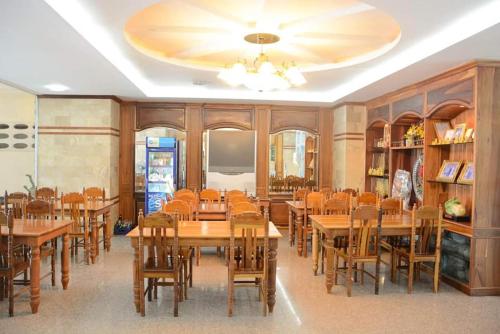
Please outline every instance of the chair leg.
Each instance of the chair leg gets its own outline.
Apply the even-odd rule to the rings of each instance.
[[[360,284],[363,285],[364,285],[364,263],[361,263],[360,266],[360,277],[361,275],[360,280]]]
[[[195,249],[191,250],[189,257],[189,287],[192,287],[193,283],[193,264],[194,250]]]
[[[183,284],[184,300],[187,300],[187,296],[188,280],[188,259],[186,258],[187,259],[183,259],[183,266],[184,264],[183,271]]]
[[[268,306],[267,299],[268,301],[267,294],[267,281],[266,279],[262,279],[261,282],[262,289],[263,311],[263,316],[267,316],[268,312]]]
[[[408,294],[411,294],[412,292],[413,285],[414,271],[414,262],[410,260],[408,262]]]
[[[433,285],[433,292],[436,293],[438,292],[439,286],[439,269],[440,271],[439,264],[439,258],[437,258],[435,262],[434,270]]]
[[[306,258],[307,258],[308,254],[308,232],[309,234],[307,227],[304,228],[303,239],[303,257]]]
[[[174,317],[177,317],[178,315],[178,307],[179,299],[180,295],[178,278],[180,277],[179,273],[178,271],[175,275],[178,277],[174,277]]]
[[[55,267],[56,263],[56,257],[57,255],[56,250],[57,240],[56,240],[51,241],[53,250],[52,248],[51,263],[51,280],[52,286],[55,286],[56,284],[56,271]]]
[[[147,280],[148,282],[147,287],[147,291],[148,301],[151,302],[152,300],[152,294],[153,284],[153,280],[152,278],[148,278]]]
[[[4,297],[5,287],[4,283],[5,279],[4,277],[0,277],[0,301],[3,301]]]
[[[230,272],[228,275],[228,302],[228,316],[231,317],[232,317],[233,311],[233,304],[234,300],[233,296],[234,292],[234,281],[233,277]]]
[[[346,282],[347,292],[348,297],[351,297],[352,293],[353,278],[352,271],[352,265],[351,261],[348,261],[348,265],[346,279],[345,277]]]
[[[379,293],[380,275],[380,254],[377,259],[375,271],[375,294],[378,295]],[[363,273],[362,274],[363,276]]]
[[[12,317],[14,316],[14,277],[12,276],[8,278],[8,282],[9,288],[8,292],[9,300],[9,316]]]
[[[196,266],[199,266],[200,265],[201,251],[201,247],[196,247]]]
[[[333,260],[333,279],[334,285],[337,285],[337,278],[338,262],[338,258],[334,253]]]

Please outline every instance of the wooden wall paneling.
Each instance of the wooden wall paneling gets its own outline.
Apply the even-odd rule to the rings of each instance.
[[[273,107],[271,111],[271,119],[270,132],[275,133],[284,130],[293,129],[306,131],[315,134],[319,133],[319,108],[279,107]]]
[[[202,143],[203,125],[202,104],[188,104],[186,107],[186,128],[187,132],[186,145],[186,179],[187,188],[192,189],[201,189],[202,181],[201,172],[202,174]]]
[[[224,107],[203,107],[203,128],[206,129],[229,128],[236,128],[246,130],[254,129],[254,109],[249,107],[239,108],[231,105],[227,105]]]
[[[157,103],[137,103],[136,122],[136,128],[141,130],[146,128],[159,126],[160,127],[167,127],[177,129],[182,131],[186,129],[186,122],[185,109],[184,105]]]
[[[317,166],[319,166],[319,189],[326,188],[333,188],[333,110],[329,108],[321,108],[319,112],[320,127],[319,128],[319,153],[317,156],[319,160]]]
[[[256,187],[257,196],[264,198],[268,198],[269,186],[269,152],[270,142],[269,144],[270,136],[269,132],[271,107],[269,106],[259,105],[255,107],[255,127],[257,131],[257,150]]]
[[[120,141],[119,164],[119,195],[120,199],[119,204],[119,212],[123,219],[131,220],[135,220],[135,213],[134,190],[135,184],[134,165],[135,143],[135,134],[134,130],[135,126],[135,119],[136,107],[135,103],[122,103],[120,110]]]

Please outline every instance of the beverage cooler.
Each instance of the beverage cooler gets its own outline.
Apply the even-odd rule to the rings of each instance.
[[[145,214],[156,212],[161,209],[161,204],[162,200],[167,200],[167,196],[170,198],[177,189],[177,167],[178,161],[177,142],[175,138],[163,137],[146,137],[146,173]]]

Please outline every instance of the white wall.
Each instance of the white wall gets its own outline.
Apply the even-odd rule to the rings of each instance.
[[[23,185],[30,186],[28,179],[25,174],[32,175],[34,180],[35,172],[35,150],[33,146],[34,142],[34,132],[36,96],[34,95],[0,83],[0,124],[5,124],[9,125],[9,129],[0,129],[0,135],[8,135],[8,138],[0,138],[0,144],[8,144],[9,148],[0,148],[0,190],[2,194],[6,189],[8,192],[25,191]],[[14,124],[25,124],[30,127],[25,130],[15,130]],[[14,144],[26,144],[27,148],[18,149],[14,148]],[[15,139],[14,136],[24,134],[28,136],[24,139]]]

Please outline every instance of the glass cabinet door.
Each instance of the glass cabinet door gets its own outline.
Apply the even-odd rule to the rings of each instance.
[[[175,189],[174,184],[174,178],[175,174],[174,169],[174,152],[150,152],[148,160],[148,191],[152,192],[173,193]]]

